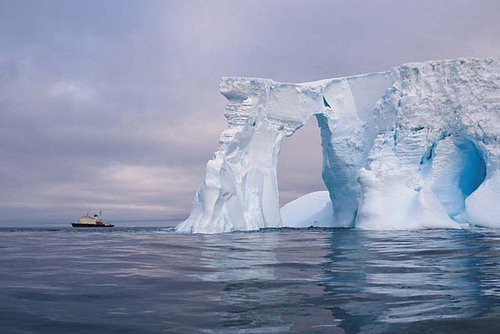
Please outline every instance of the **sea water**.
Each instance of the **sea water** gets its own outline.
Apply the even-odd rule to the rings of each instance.
[[[78,229],[67,227],[0,227],[0,333],[390,333],[500,333],[500,231],[487,229],[402,231],[363,231],[348,229],[288,229],[214,235],[175,234],[172,228],[154,227],[120,227],[118,223],[116,228]]]

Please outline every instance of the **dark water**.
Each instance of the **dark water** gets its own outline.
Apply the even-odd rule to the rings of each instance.
[[[216,235],[185,235],[172,233],[167,229],[155,228],[118,228],[99,230],[82,230],[67,228],[0,228],[0,333],[500,333],[500,231],[483,229],[457,231],[371,232],[351,230],[288,230]]]

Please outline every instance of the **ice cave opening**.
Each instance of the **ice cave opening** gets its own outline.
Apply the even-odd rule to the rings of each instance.
[[[466,221],[467,217],[464,216],[465,210],[465,200],[482,184],[486,177],[486,163],[484,155],[475,143],[470,139],[466,137],[456,136],[447,136],[436,143],[432,144],[423,155],[421,162],[421,170],[425,178],[427,178],[432,190],[450,218],[459,222]]]
[[[486,177],[486,162],[483,154],[473,142],[469,140],[464,140],[463,142],[458,144],[457,147],[462,153],[464,157],[459,183],[459,187],[464,195],[466,197],[473,193],[483,182]]]

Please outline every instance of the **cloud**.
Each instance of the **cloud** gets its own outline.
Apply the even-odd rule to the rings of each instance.
[[[54,99],[58,100],[67,101],[71,103],[90,104],[97,99],[95,90],[88,86],[79,82],[71,81],[59,81],[54,84],[49,88],[48,95]]]
[[[228,1],[55,1],[1,1],[0,9],[0,224],[15,220],[68,221],[86,210],[103,209],[112,219],[139,218],[179,218],[188,214],[192,197],[203,176],[205,163],[211,157],[225,123],[223,115],[225,100],[217,91],[221,76],[269,77],[279,81],[299,82],[387,69],[404,62],[467,56],[500,56],[500,22],[497,18],[500,4],[497,0],[419,1]],[[315,126],[313,122],[284,143],[279,170],[280,187],[283,202],[321,187],[321,151]]]

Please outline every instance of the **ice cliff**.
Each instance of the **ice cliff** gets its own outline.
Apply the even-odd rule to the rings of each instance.
[[[177,230],[183,232],[214,233],[284,226],[300,227],[309,226],[352,227],[370,229],[460,228],[466,223],[500,228],[500,59],[481,59],[467,58],[400,65],[389,71],[299,84],[279,83],[268,79],[246,78],[223,78],[220,91],[228,100],[225,113],[229,126],[221,135],[219,148],[207,165],[205,179],[197,191],[189,218],[177,226]],[[323,156],[323,177],[328,193],[313,193],[286,205],[280,213],[276,172],[281,142],[300,129],[313,115],[316,119],[321,133]]]

